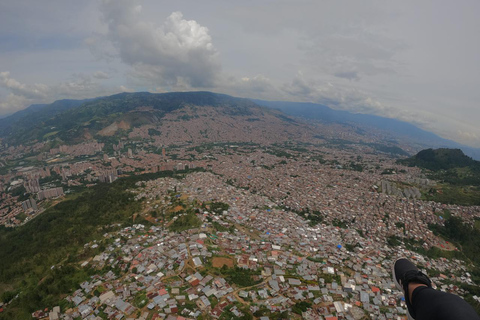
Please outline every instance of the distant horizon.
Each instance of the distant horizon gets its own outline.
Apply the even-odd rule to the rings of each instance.
[[[302,104],[322,107],[327,108],[335,112],[345,112],[352,115],[361,115],[374,118],[379,120],[386,119],[407,125],[411,125],[425,133],[432,134],[438,139],[437,143],[444,139],[445,146],[431,146],[431,148],[445,147],[448,148],[460,148],[466,154],[476,159],[480,160],[480,148],[472,147],[450,139],[441,136],[434,132],[429,131],[414,124],[400,119],[384,117],[377,115],[346,110],[336,109],[329,106],[313,102],[299,101],[271,100],[240,97],[234,95],[206,90],[190,90],[186,91],[155,92],[145,91],[125,91],[103,96],[84,98],[86,99],[59,99],[49,103],[39,104],[33,104],[24,109],[17,111],[17,113],[35,105],[49,105],[57,101],[67,100],[78,101],[87,100],[91,100],[119,95],[124,93],[131,94],[141,93],[156,94],[183,93],[209,93],[228,96],[233,98],[237,98],[250,100],[255,103],[262,101],[272,103]],[[4,117],[0,116],[0,119],[8,118],[16,113],[5,115]],[[267,106],[268,108],[272,107],[276,109],[282,109],[271,106]]]
[[[120,91],[94,97],[74,98],[65,98],[55,99],[49,102],[39,103],[33,103],[23,108],[12,113],[0,114],[0,119],[6,118],[35,105],[48,105],[60,100],[72,100],[76,101],[97,99],[98,98],[108,97],[124,93],[145,93],[156,94],[177,93],[200,92],[207,92],[215,94],[220,94],[243,99],[256,100],[272,102],[287,102],[305,104],[309,104],[326,107],[336,111],[343,111],[352,114],[356,114],[372,116],[394,120],[413,125],[418,128],[427,132],[434,134],[440,138],[452,141],[464,146],[480,150],[480,146],[466,144],[444,136],[436,132],[428,130],[417,124],[401,119],[395,117],[383,116],[371,113],[363,112],[355,110],[348,110],[342,109],[312,101],[288,100],[275,100],[254,98],[250,97],[238,96],[232,94],[219,92],[208,90],[189,90],[179,91],[175,90],[164,92],[155,92],[144,90],[137,91]]]

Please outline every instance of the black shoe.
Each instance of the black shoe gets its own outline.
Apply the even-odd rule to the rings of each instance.
[[[396,260],[392,267],[392,271],[393,279],[396,285],[396,287],[404,293],[405,299],[407,306],[408,315],[410,319],[415,319],[415,313],[413,310],[412,304],[409,300],[408,284],[412,282],[427,285],[428,287],[432,287],[430,279],[423,273],[411,262],[405,258],[400,259]]]

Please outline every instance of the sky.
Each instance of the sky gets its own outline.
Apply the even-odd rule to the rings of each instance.
[[[12,113],[38,103],[49,103],[59,99],[80,99],[108,95],[126,91],[144,91],[157,92],[205,90],[256,99],[314,102],[336,109],[376,115],[404,120],[446,138],[475,147],[480,147],[480,18],[480,0],[395,1],[349,0],[254,0],[232,1],[204,0],[200,1],[116,0],[16,0],[0,2],[0,116]]]

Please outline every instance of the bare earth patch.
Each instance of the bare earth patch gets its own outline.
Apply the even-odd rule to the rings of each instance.
[[[179,205],[180,206],[175,206],[177,207],[173,208],[173,212],[178,212],[184,210],[184,207],[183,207]]]
[[[225,265],[230,268],[234,266],[234,264],[233,260],[229,258],[215,257],[214,259],[213,257],[212,263],[213,267],[218,268],[220,268],[224,266]]]

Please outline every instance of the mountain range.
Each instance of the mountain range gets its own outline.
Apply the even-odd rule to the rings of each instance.
[[[122,93],[106,97],[82,100],[59,100],[49,104],[41,104],[33,105],[0,120],[0,137],[5,142],[12,144],[28,143],[32,141],[54,141],[62,143],[78,143],[89,139],[119,136],[144,135],[139,128],[143,126],[151,135],[170,143],[195,142],[208,142],[222,140],[253,142],[273,142],[314,137],[328,140],[337,137],[333,131],[339,128],[350,132],[349,136],[356,135],[355,141],[369,142],[369,133],[375,132],[376,138],[380,136],[385,144],[391,146],[402,146],[408,145],[412,148],[407,151],[411,154],[425,148],[459,148],[474,159],[480,159],[480,149],[471,148],[443,138],[408,123],[393,119],[332,109],[326,106],[317,104],[279,101],[269,101],[240,98],[209,92],[177,92],[157,94],[145,92]]]
[[[451,148],[460,149],[469,156],[480,161],[480,149],[467,146],[451,140],[445,139],[431,132],[422,129],[410,123],[395,119],[366,114],[361,114],[340,110],[335,110],[323,105],[311,103],[307,103],[278,101],[252,100],[258,104],[264,106],[277,109],[289,115],[318,121],[324,123],[331,123],[350,124],[366,130],[373,128],[381,130],[387,134],[386,139],[391,139],[395,140],[402,139],[407,140],[410,145],[414,146],[418,149],[429,148]]]

